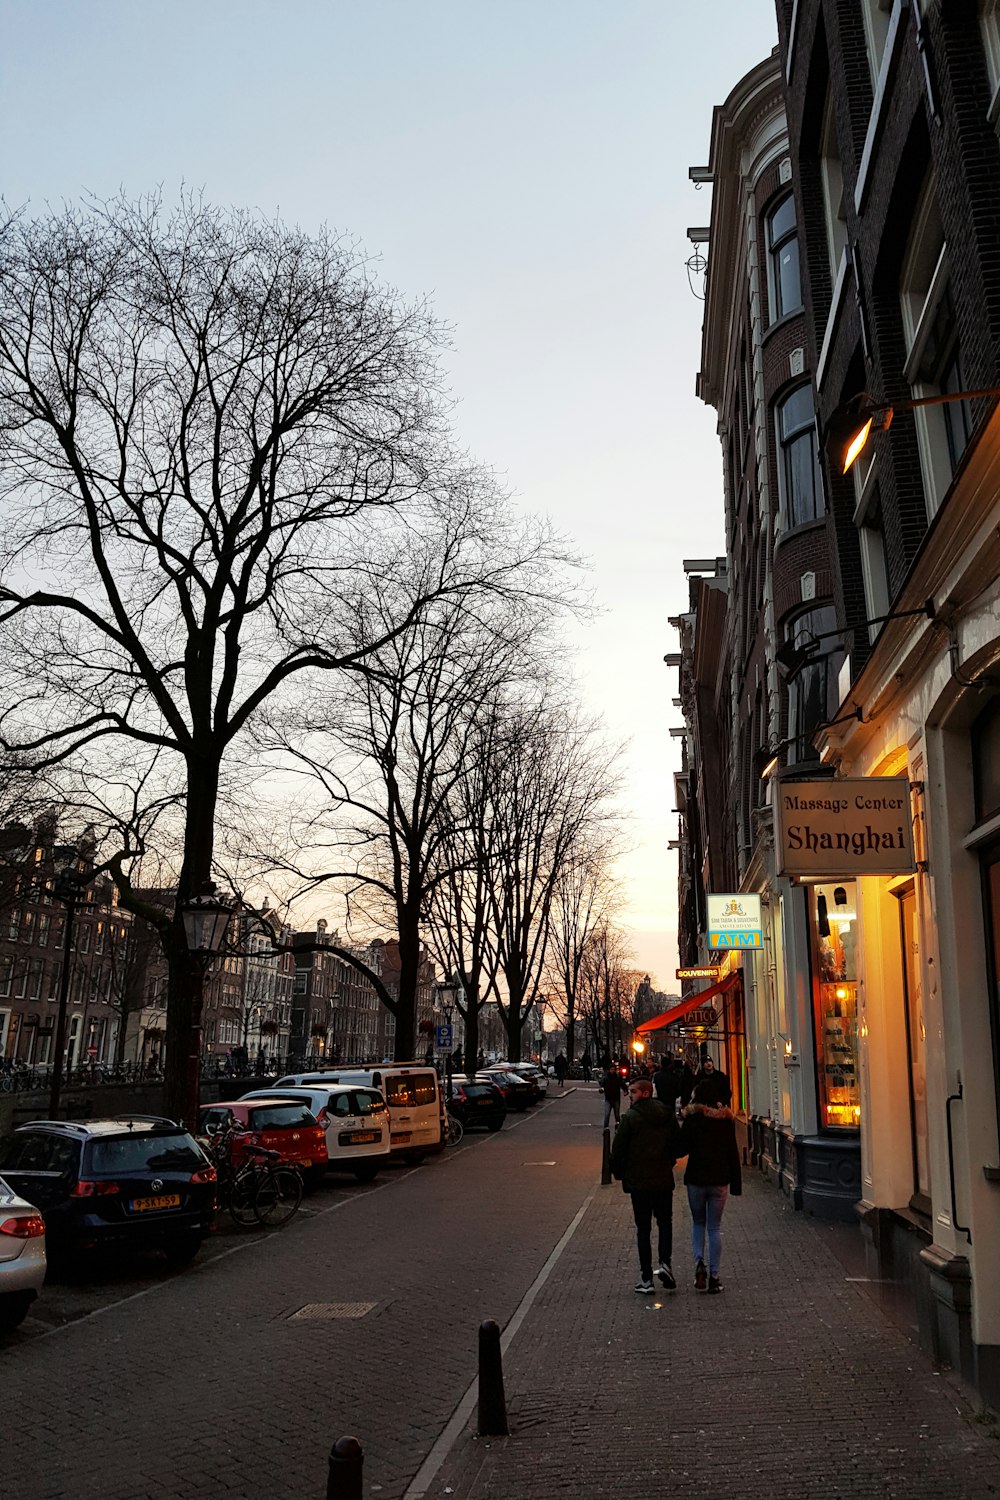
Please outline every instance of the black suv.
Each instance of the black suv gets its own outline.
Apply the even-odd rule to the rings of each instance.
[[[174,1263],[184,1263],[195,1256],[215,1214],[216,1172],[196,1141],[180,1125],[159,1117],[137,1116],[86,1122],[37,1121],[19,1127],[0,1144],[0,1171],[13,1189],[43,1213],[49,1252],[107,1247],[162,1249]]]

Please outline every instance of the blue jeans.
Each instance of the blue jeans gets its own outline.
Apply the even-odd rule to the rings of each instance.
[[[708,1243],[707,1267],[710,1277],[718,1278],[721,1261],[721,1221],[729,1193],[729,1186],[698,1186],[689,1184],[687,1188],[689,1205],[692,1213],[692,1251],[695,1262],[706,1260],[705,1249],[706,1230]]]

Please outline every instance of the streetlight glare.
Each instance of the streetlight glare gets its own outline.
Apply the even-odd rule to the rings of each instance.
[[[842,472],[846,475],[866,445],[872,426],[872,417],[869,417],[864,424],[854,435],[850,440],[845,451],[843,468]]]

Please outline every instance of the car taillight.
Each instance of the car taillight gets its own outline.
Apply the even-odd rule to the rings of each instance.
[[[317,1144],[325,1143],[325,1132],[321,1126],[313,1127],[312,1136]]]
[[[322,1127],[325,1127],[328,1121],[328,1116],[326,1108],[324,1107],[319,1110],[316,1116],[317,1123]]]
[[[71,1190],[70,1196],[79,1197],[99,1196],[120,1194],[121,1189],[119,1183],[111,1181],[97,1181],[79,1180]]]
[[[214,1183],[218,1181],[217,1171],[213,1166],[200,1170],[191,1175],[190,1181],[191,1185]]]
[[[0,1223],[0,1234],[5,1234],[12,1237],[25,1239],[43,1236],[45,1232],[45,1226],[43,1218],[39,1215],[33,1215],[22,1217],[14,1217]]]

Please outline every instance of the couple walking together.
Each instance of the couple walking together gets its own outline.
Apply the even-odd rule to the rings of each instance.
[[[717,1104],[717,1094],[702,1079],[696,1087],[679,1126],[673,1108],[654,1097],[651,1081],[639,1078],[629,1087],[630,1107],[623,1116],[612,1145],[612,1171],[632,1200],[641,1272],[634,1291],[647,1294],[654,1292],[651,1235],[653,1219],[657,1223],[659,1264],[657,1275],[666,1291],[677,1288],[672,1268],[672,1202],[675,1160],[688,1157],[684,1177],[692,1219],[692,1241],[696,1290],[721,1293],[721,1222],[728,1196],[741,1194],[741,1165],[732,1110]]]

